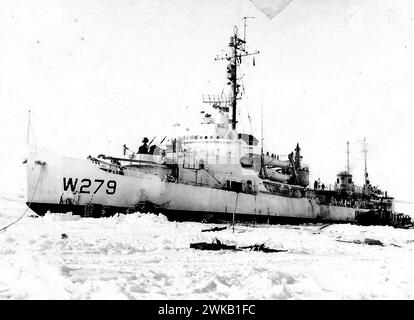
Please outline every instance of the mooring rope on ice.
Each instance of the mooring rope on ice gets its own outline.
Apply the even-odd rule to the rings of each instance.
[[[21,220],[26,214],[35,196],[40,179],[41,175],[40,171],[39,174],[34,190],[33,194],[29,202],[28,203],[26,208],[21,216],[16,219],[16,220],[5,226],[0,229],[0,232],[6,231],[7,229]]]

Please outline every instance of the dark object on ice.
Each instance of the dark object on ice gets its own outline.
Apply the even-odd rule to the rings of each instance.
[[[335,241],[339,242],[348,243],[353,243],[360,244],[363,243],[359,240],[354,240],[352,241],[342,240],[339,239]]]
[[[286,252],[289,250],[284,250],[268,248],[263,244],[256,244],[250,246],[240,247],[240,249],[251,249],[248,251],[261,251],[266,253],[277,252]]]
[[[323,225],[317,229],[313,232],[311,233],[314,234],[320,234],[322,230],[331,225],[332,224],[325,224]]]
[[[394,243],[389,244],[395,247],[402,248],[402,246],[394,244]]]
[[[194,243],[190,244],[190,248],[202,250],[234,250],[251,249],[248,251],[259,251],[267,253],[282,252],[286,252],[289,250],[283,250],[268,248],[263,244],[257,244],[249,246],[242,247],[236,248],[236,246],[234,245],[230,245],[222,244],[221,241],[216,238],[214,239],[212,243],[201,242],[199,243]]]
[[[366,238],[365,239],[363,242],[359,240],[348,241],[344,240],[335,240],[339,242],[351,243],[362,244],[375,245],[384,246],[382,242],[378,240]]]
[[[209,229],[205,229],[200,232],[212,232],[219,231],[227,229],[227,227],[216,227]]]
[[[68,237],[68,235],[64,233],[62,234],[61,235],[61,239],[67,239]]]
[[[237,250],[236,247],[237,246],[231,245],[222,244],[221,241],[216,238],[212,243],[201,242],[199,243],[194,243],[190,244],[190,248],[201,250],[215,250],[213,251],[222,250]]]
[[[376,245],[383,246],[383,243],[381,241],[373,239],[365,238],[364,243],[370,245]]]
[[[318,229],[318,230],[322,230],[327,227],[331,225],[332,224],[326,224],[324,225],[319,228]]]

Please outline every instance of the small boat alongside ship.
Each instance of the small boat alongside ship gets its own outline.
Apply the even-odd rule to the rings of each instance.
[[[316,182],[309,187],[309,167],[303,164],[299,143],[287,157],[264,151],[260,141],[250,133],[240,132],[238,128],[237,112],[238,102],[241,98],[239,69],[243,59],[258,53],[247,51],[245,38],[240,38],[236,27],[229,43],[230,53],[215,59],[227,61],[227,82],[231,93],[227,96],[210,97],[204,101],[211,106],[212,112],[203,114],[201,128],[179,136],[166,137],[156,144],[146,138],[137,153],[124,145],[122,156],[99,155],[95,157],[90,156],[85,160],[59,156],[45,149],[37,148],[30,153],[27,162],[27,205],[40,216],[48,212],[70,212],[89,217],[104,217],[119,213],[141,212],[162,213],[172,220],[213,222],[252,221],[259,223],[307,223],[312,222],[335,223],[355,223],[369,225],[388,225],[403,227],[412,224],[409,216],[394,212],[394,198],[370,184],[366,170],[364,185],[360,187],[356,186],[348,169],[338,174],[335,186],[330,188]]]

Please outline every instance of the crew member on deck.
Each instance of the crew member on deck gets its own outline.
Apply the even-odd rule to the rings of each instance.
[[[142,141],[143,143],[144,144],[140,146],[138,150],[138,153],[141,154],[147,154],[148,152],[148,144],[147,146],[148,141],[149,141],[147,137],[144,137]]]

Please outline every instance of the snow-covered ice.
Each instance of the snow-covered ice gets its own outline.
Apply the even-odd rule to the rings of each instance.
[[[215,225],[187,222],[170,222],[162,215],[136,213],[101,219],[83,218],[69,214],[51,214],[38,218],[27,216],[6,231],[0,233],[0,299],[337,299],[414,299],[414,230],[395,229],[391,227],[364,227],[352,225],[332,225],[320,230],[321,225],[291,226],[287,225],[257,226],[236,225],[234,234],[231,229],[218,232],[200,232]],[[281,253],[271,253],[240,251],[201,251],[188,248],[191,242],[211,242],[216,237],[225,243],[240,246],[264,243],[269,247],[289,250]],[[25,209],[23,192],[12,194],[0,193],[0,227],[16,219]],[[366,238],[378,239],[383,243],[384,247],[336,241],[364,240]]]

